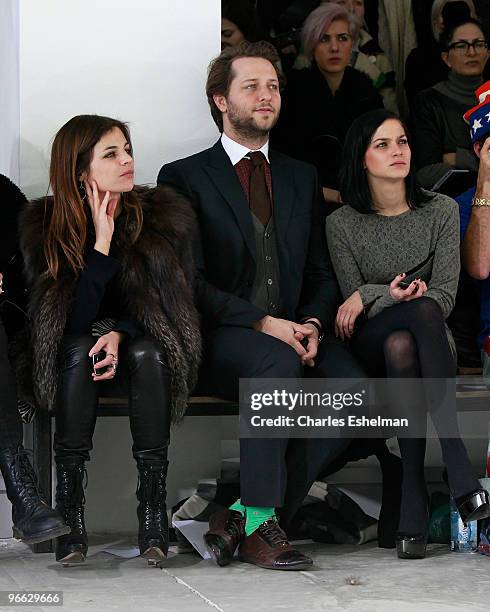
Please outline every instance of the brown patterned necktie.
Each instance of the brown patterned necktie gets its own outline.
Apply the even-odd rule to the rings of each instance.
[[[265,173],[265,165],[267,161],[263,153],[259,151],[247,153],[251,161],[250,188],[250,209],[265,227],[269,222],[272,212],[272,206],[269,191],[267,185]]]

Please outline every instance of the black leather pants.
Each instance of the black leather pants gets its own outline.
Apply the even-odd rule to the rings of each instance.
[[[170,433],[171,377],[166,358],[161,349],[153,339],[143,336],[124,340],[120,345],[118,358],[119,362],[116,376],[113,380],[96,382],[92,381],[92,362],[88,354],[97,339],[88,335],[67,335],[63,339],[59,354],[59,372],[54,448],[56,458],[77,457],[88,461],[96,419],[96,409],[99,396],[127,394],[129,398],[129,408],[130,426],[133,439],[133,453],[134,457],[158,461],[166,457]]]

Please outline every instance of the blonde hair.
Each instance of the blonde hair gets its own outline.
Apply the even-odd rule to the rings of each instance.
[[[360,26],[357,19],[346,10],[343,6],[332,3],[327,3],[320,6],[310,13],[304,23],[301,34],[304,55],[311,61],[314,51],[320,40],[325,30],[329,28],[334,21],[342,20],[348,23],[350,33],[354,41],[357,38]]]

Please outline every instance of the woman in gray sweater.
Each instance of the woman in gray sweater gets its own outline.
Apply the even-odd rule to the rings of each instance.
[[[448,197],[423,191],[416,185],[411,166],[411,152],[406,129],[396,115],[383,110],[369,112],[354,121],[346,136],[340,180],[342,198],[347,204],[327,218],[327,238],[331,256],[344,299],[336,318],[336,334],[349,342],[353,351],[373,377],[446,379],[455,376],[455,354],[451,347],[445,320],[453,308],[459,273],[459,217],[457,204]],[[426,399],[440,442],[448,472],[449,486],[463,520],[468,521],[490,515],[489,499],[476,478],[459,434],[455,407],[440,406],[436,392],[428,391]],[[397,550],[399,558],[423,558],[426,550],[428,501],[424,477],[425,437],[398,439],[403,463],[402,499],[397,539]],[[421,413],[420,401],[412,394],[396,396],[396,408]]]

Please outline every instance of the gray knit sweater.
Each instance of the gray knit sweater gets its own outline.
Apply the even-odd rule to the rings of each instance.
[[[457,203],[446,195],[436,194],[431,201],[419,208],[394,216],[385,216],[378,214],[361,214],[347,204],[328,216],[326,224],[327,239],[331,257],[344,299],[346,299],[358,289],[369,319],[384,309],[398,303],[390,297],[389,286],[396,275],[406,272],[424,261],[431,251],[435,251],[431,278],[425,296],[433,299],[440,305],[444,318],[448,317],[454,305],[460,271],[459,234],[459,211]]]

